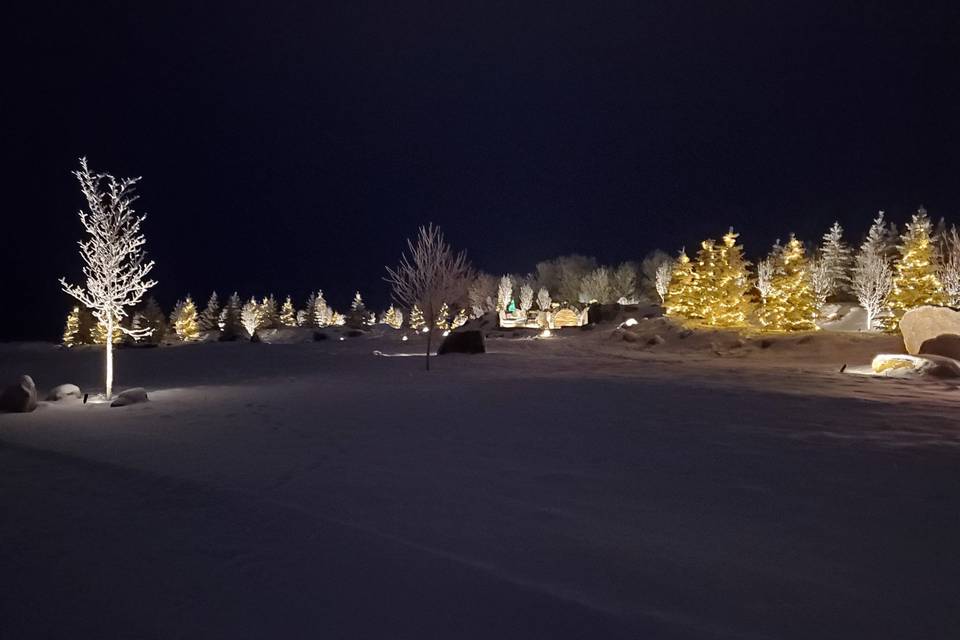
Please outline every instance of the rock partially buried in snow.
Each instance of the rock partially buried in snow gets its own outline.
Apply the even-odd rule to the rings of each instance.
[[[71,399],[82,400],[82,394],[81,390],[77,385],[69,384],[62,384],[52,389],[48,394],[45,400],[54,402]]]
[[[31,412],[37,407],[37,394],[35,385],[31,377],[27,375],[22,375],[19,380],[18,383],[7,387],[0,394],[0,412],[9,412],[18,413]]]
[[[956,360],[960,360],[960,335],[946,334],[925,340],[920,347],[919,353],[925,355],[930,354],[948,357]]]
[[[960,312],[945,307],[927,306],[922,306],[906,312],[900,321],[899,325],[907,352],[915,355],[919,353],[922,345],[928,340],[944,335],[960,335]]]
[[[118,407],[147,402],[148,398],[147,393],[144,388],[132,388],[122,392],[116,396],[110,406],[113,407]]]
[[[877,354],[870,365],[875,373],[886,377],[911,378],[929,376],[944,378],[960,378],[960,362],[944,356],[930,355],[918,356],[903,354]]]

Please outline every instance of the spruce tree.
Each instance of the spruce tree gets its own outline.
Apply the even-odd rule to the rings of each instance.
[[[242,303],[237,292],[234,292],[228,299],[226,304],[221,310],[218,320],[218,326],[221,332],[221,339],[226,340],[231,340],[243,336],[244,329],[242,322]]]
[[[449,317],[450,313],[448,304],[445,301],[437,314],[436,323],[436,328],[442,331],[446,331],[450,329]]]
[[[834,295],[848,288],[850,280],[850,271],[852,264],[852,250],[843,240],[843,230],[837,221],[830,228],[824,235],[821,246],[819,259],[823,261],[823,269],[827,272],[829,284],[826,291],[826,296]]]
[[[304,321],[303,324],[308,327],[315,328],[319,328],[319,324],[317,321],[316,310],[317,294],[311,291],[307,298],[303,312]]]
[[[63,336],[63,345],[67,347],[71,347],[78,344],[78,339],[80,319],[80,310],[79,306],[75,306],[67,317],[66,324]]]
[[[707,304],[709,312],[705,319],[711,326],[734,327],[744,325],[751,310],[751,302],[747,294],[751,287],[747,270],[748,264],[743,255],[743,247],[735,242],[738,236],[731,228],[723,237],[721,244],[715,245],[714,262],[714,280],[710,286],[713,297]]]
[[[146,299],[140,312],[142,317],[140,329],[150,329],[150,335],[143,339],[143,341],[152,344],[159,344],[165,336],[167,328],[166,318],[156,299],[151,296]]]
[[[934,249],[931,234],[931,224],[925,210],[921,208],[906,226],[906,231],[901,237],[901,243],[898,248],[900,256],[896,263],[892,290],[889,299],[889,305],[897,320],[908,310],[923,305],[946,305],[948,301],[944,288],[938,277]]]
[[[275,328],[280,324],[278,305],[272,293],[268,296],[264,297],[259,305],[259,313],[258,328]]]
[[[287,295],[280,312],[280,324],[286,327],[293,327],[297,326],[296,312],[292,301],[291,296]]]
[[[426,325],[423,314],[418,305],[414,305],[410,312],[409,323],[410,328],[416,331],[421,331]]]
[[[392,304],[385,313],[382,319],[382,323],[387,325],[395,329],[400,329],[403,322],[403,313]]]
[[[809,267],[802,243],[792,236],[778,257],[777,268],[771,282],[771,290],[764,299],[760,312],[760,321],[765,329],[773,331],[795,331],[816,329],[815,320],[817,312],[815,296],[811,286]]]
[[[191,296],[188,294],[186,298],[182,303],[178,303],[178,307],[172,320],[172,324],[178,337],[185,342],[191,342],[199,339],[200,333],[196,308]]]
[[[209,299],[205,309],[200,315],[198,321],[200,331],[212,331],[218,328],[218,323],[220,312],[220,303],[216,291],[214,291]]]
[[[695,310],[699,303],[698,282],[693,263],[683,249],[674,263],[673,273],[665,299],[665,309],[666,315],[683,319],[690,319],[695,317]]]

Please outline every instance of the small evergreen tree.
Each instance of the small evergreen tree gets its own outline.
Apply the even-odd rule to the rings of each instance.
[[[240,315],[242,326],[248,338],[252,339],[260,325],[262,319],[260,305],[253,296],[243,307]]]
[[[78,339],[80,324],[80,310],[79,306],[75,306],[67,317],[66,324],[63,336],[63,345],[67,347],[71,347],[79,344]]]
[[[182,303],[179,302],[171,319],[171,323],[181,341],[190,342],[198,340],[200,335],[198,316],[195,305],[189,293]]]
[[[414,305],[410,312],[409,325],[414,331],[420,331],[426,326],[423,314],[418,305]]]
[[[731,228],[723,237],[720,245],[716,245],[714,281],[710,284],[715,296],[708,302],[709,314],[706,318],[707,322],[713,326],[730,327],[742,326],[746,321],[752,306],[747,294],[751,286],[747,270],[748,264],[743,255],[743,247],[735,242],[738,236]]]
[[[437,313],[436,322],[436,328],[442,331],[446,331],[450,329],[449,319],[450,311],[448,304],[444,302]]]
[[[382,319],[382,323],[390,326],[395,329],[400,329],[403,322],[403,313],[392,304],[385,313]]]
[[[230,340],[243,336],[244,330],[242,319],[242,304],[238,293],[234,292],[228,299],[226,304],[221,311],[218,320],[218,326],[221,332],[221,339]]]
[[[537,297],[537,305],[541,311],[546,311],[551,308],[552,300],[548,290],[544,287],[541,287],[538,292]]]
[[[816,330],[815,320],[817,312],[815,299],[810,280],[809,265],[805,255],[803,245],[792,235],[783,251],[778,257],[778,265],[772,280],[770,293],[764,298],[760,313],[760,320],[765,329],[775,331]]]
[[[945,305],[948,301],[943,286],[938,277],[933,245],[931,241],[931,224],[925,210],[921,208],[907,225],[906,233],[901,237],[899,248],[900,256],[895,265],[893,285],[889,298],[889,305],[897,320],[908,310],[923,305]]]
[[[298,325],[297,320],[295,307],[294,307],[291,296],[287,295],[280,312],[280,324],[286,327],[294,327]]]
[[[683,319],[691,319],[697,317],[697,311],[700,302],[699,283],[694,264],[683,249],[673,263],[674,268],[670,283],[664,302],[666,315]]]
[[[198,318],[199,331],[212,331],[217,329],[220,312],[220,305],[216,290],[211,295],[205,308]]]

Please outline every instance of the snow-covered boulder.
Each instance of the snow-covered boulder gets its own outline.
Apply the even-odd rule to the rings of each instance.
[[[118,394],[112,402],[110,407],[120,407],[147,402],[149,400],[145,388],[136,388],[128,389]]]
[[[906,311],[899,324],[906,350],[911,354],[918,354],[922,345],[928,340],[943,335],[960,335],[960,312],[945,307],[929,306],[923,306]]]
[[[877,354],[870,365],[875,373],[886,377],[909,378],[931,376],[943,378],[960,378],[960,362],[948,357],[933,355],[916,356],[905,354]]]
[[[0,412],[13,412],[17,413],[32,412],[37,406],[37,393],[35,385],[31,377],[27,375],[23,375],[16,384],[6,387],[0,394]]]
[[[55,402],[70,399],[82,400],[82,394],[81,390],[77,385],[71,384],[63,384],[55,387],[46,395],[46,400]]]

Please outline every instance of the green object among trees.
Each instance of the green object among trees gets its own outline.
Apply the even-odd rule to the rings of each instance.
[[[517,310],[516,304],[514,300],[511,300],[508,305],[507,308],[507,312],[509,313],[513,313]]]

